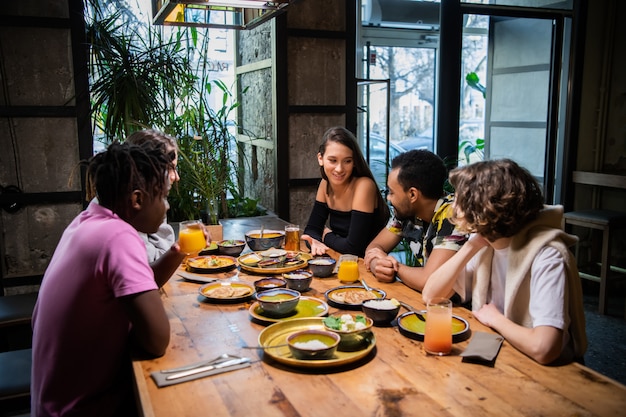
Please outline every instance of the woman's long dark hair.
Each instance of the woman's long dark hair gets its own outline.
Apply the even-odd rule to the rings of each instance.
[[[323,157],[327,146],[329,142],[334,142],[345,146],[352,150],[354,165],[352,173],[352,177],[367,177],[376,183],[374,176],[365,159],[354,135],[348,130],[343,127],[336,126],[329,129],[324,133],[322,143],[319,148],[319,154]],[[377,193],[377,205],[379,216],[378,223],[384,225],[389,219],[390,211],[388,206],[379,189]],[[324,170],[324,166],[320,166],[321,177],[327,182],[327,193],[331,194],[330,182]]]

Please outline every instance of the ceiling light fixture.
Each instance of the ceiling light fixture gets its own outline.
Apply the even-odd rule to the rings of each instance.
[[[261,0],[162,0],[152,0],[153,24],[176,26],[190,26],[235,29],[250,29],[286,11],[287,6],[296,0],[277,0],[271,1]]]

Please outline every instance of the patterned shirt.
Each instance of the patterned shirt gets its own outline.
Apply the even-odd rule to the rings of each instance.
[[[452,210],[452,203],[455,196],[451,194],[439,199],[436,205],[432,219],[430,223],[424,221],[416,217],[414,220],[408,220],[400,221],[394,217],[387,223],[387,229],[393,233],[403,238],[410,248],[414,258],[414,265],[419,266],[424,266],[427,259],[433,249],[438,248],[448,249],[458,251],[467,240],[469,236],[457,230],[449,220]]]

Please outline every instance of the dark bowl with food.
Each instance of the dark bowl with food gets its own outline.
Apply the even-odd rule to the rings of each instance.
[[[265,291],[274,289],[279,288],[286,288],[286,282],[284,279],[276,277],[267,277],[258,280],[254,282],[255,291],[258,293]]]
[[[372,337],[372,333],[371,329],[373,325],[373,320],[361,314],[349,314],[344,313],[329,316],[323,319],[325,330],[331,331],[337,333],[340,337],[340,343],[337,350],[344,351],[354,351],[362,349],[365,345],[369,344]]]
[[[245,247],[246,242],[242,240],[224,240],[217,242],[218,249],[220,254],[236,257],[238,257],[241,253]]]
[[[308,265],[313,275],[313,276],[323,278],[328,277],[333,274],[336,263],[335,259],[328,257],[318,257],[308,261]]]
[[[364,301],[361,307],[364,314],[373,320],[374,325],[379,326],[389,326],[396,317],[400,309],[400,305],[394,300],[383,298],[373,299]]]
[[[263,230],[262,235],[260,230],[251,230],[245,234],[245,240],[249,248],[253,251],[263,251],[272,248],[283,248],[285,237],[285,232],[277,230]]]
[[[311,272],[304,270],[298,270],[290,272],[284,273],[281,275],[286,282],[287,288],[295,290],[302,292],[309,290],[312,281],[313,275]]]
[[[284,288],[277,288],[268,290],[256,294],[256,298],[262,310],[269,316],[285,316],[294,312],[299,302],[301,294],[297,291]]]
[[[337,333],[328,331],[313,329],[299,331],[291,334],[287,338],[288,346],[294,358],[301,360],[313,360],[328,359],[332,358],[337,349],[340,339]]]

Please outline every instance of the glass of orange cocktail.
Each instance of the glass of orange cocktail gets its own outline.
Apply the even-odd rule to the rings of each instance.
[[[197,220],[182,221],[179,227],[179,238],[178,242],[180,247],[181,252],[187,255],[194,255],[201,251],[206,245],[206,239],[201,221]]]
[[[427,353],[434,355],[447,355],[451,352],[452,344],[452,303],[450,299],[437,297],[432,299],[427,305],[426,323],[424,337],[424,347]]]

